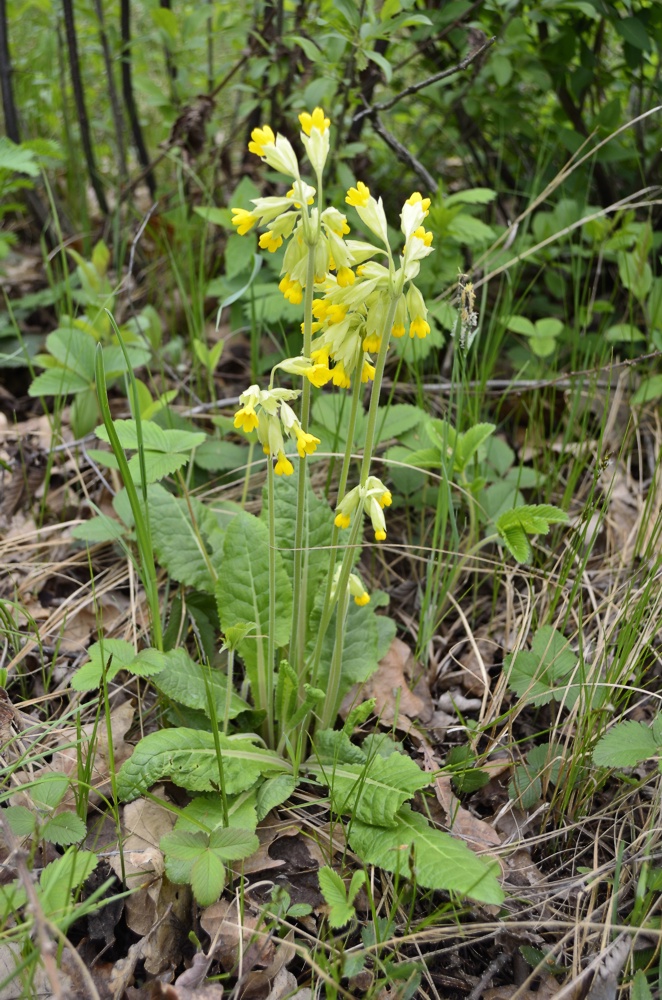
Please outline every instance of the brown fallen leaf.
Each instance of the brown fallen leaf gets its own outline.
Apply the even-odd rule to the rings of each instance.
[[[437,800],[446,816],[448,830],[455,836],[465,841],[472,850],[479,853],[502,845],[502,839],[495,829],[488,823],[472,814],[469,810],[462,806],[452,790],[450,775],[440,774],[434,778],[434,787]],[[429,772],[439,770],[439,763],[427,748],[423,748],[425,768]]]
[[[236,968],[239,962],[240,950],[245,954],[253,939],[258,925],[264,926],[260,913],[244,905],[243,920],[240,916],[237,901],[222,899],[203,910],[200,919],[201,927],[209,936],[212,942],[210,950],[226,971],[231,971]],[[254,939],[255,948],[251,957],[253,965],[269,966],[274,960],[276,947],[272,938],[262,930]]]
[[[530,989],[522,990],[514,984],[505,985],[484,990],[482,994],[483,1000],[509,1000],[517,994],[518,1000],[551,1000],[551,998],[556,996],[559,991],[559,984],[550,976],[544,976],[536,992]]]
[[[455,659],[462,671],[461,683],[468,694],[482,698],[489,681],[488,668],[493,666],[498,645],[492,640],[484,638],[476,638],[475,643],[469,643],[465,650]]]
[[[395,638],[384,658],[380,661],[377,671],[359,689],[356,685],[344,699],[341,712],[345,717],[356,702],[359,692],[361,700],[375,698],[375,713],[384,725],[396,725],[400,730],[409,731],[414,723],[425,724],[433,718],[434,708],[427,680],[423,669],[414,658],[410,649],[402,640]]]

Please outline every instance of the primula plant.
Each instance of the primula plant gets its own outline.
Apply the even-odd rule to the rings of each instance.
[[[253,383],[241,393],[233,428],[260,445],[266,457],[266,484],[260,517],[234,504],[214,512],[192,496],[177,497],[155,481],[178,470],[204,437],[187,431],[161,431],[134,406],[136,421],[113,422],[106,401],[102,365],[99,378],[104,426],[97,434],[111,445],[127,490],[114,501],[123,528],[98,517],[79,538],[113,537],[125,545],[134,529],[141,556],[139,570],[147,591],[154,595],[154,556],[175,580],[192,589],[186,603],[195,618],[201,665],[181,645],[181,616],[162,633],[157,602],[150,600],[154,648],[136,654],[128,643],[100,642],[72,681],[77,690],[92,690],[123,669],[148,679],[164,699],[175,727],[146,735],[118,773],[117,794],[130,801],[166,777],[194,796],[162,846],[170,880],[191,883],[198,902],[208,904],[223,890],[229,862],[239,862],[256,850],[255,825],[302,784],[325,789],[333,816],[347,817],[349,846],[364,861],[417,880],[420,885],[498,903],[502,897],[492,865],[476,857],[463,843],[437,830],[409,803],[432,779],[388,737],[374,734],[357,746],[350,737],[375,709],[373,701],[355,704],[341,730],[334,729],[343,697],[375,671],[395,635],[395,623],[375,610],[389,602],[385,594],[369,592],[357,568],[368,521],[373,545],[386,540],[392,491],[373,471],[382,383],[391,338],[425,338],[430,331],[425,301],[415,282],[424,259],[433,252],[432,235],[424,227],[431,201],[415,191],[401,207],[399,250],[391,247],[383,203],[359,180],[345,197],[367,239],[351,239],[346,212],[324,202],[323,173],[329,153],[330,122],[320,108],[301,115],[301,139],[313,175],[306,178],[290,141],[266,125],[253,131],[249,149],[290,182],[285,195],[253,199],[252,208],[233,207],[233,222],[240,236],[261,226],[260,247],[271,254],[283,248],[280,290],[290,303],[303,306],[301,353],[276,363],[265,387]],[[324,387],[324,394],[349,393],[335,511],[313,491],[307,467],[311,455],[333,444],[310,430],[311,392]],[[522,538],[566,517],[550,506],[543,525],[516,522]],[[226,672],[213,668],[216,622],[223,636]],[[494,428],[480,428],[466,462]],[[369,405],[365,415],[361,402],[369,384]],[[342,911],[343,922],[351,916],[349,897]],[[122,448],[138,451],[128,464]],[[233,690],[243,669],[241,697]],[[362,452],[356,473],[352,455]]]

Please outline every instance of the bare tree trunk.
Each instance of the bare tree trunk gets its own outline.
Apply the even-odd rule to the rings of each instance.
[[[109,209],[101,179],[96,167],[87,113],[85,103],[77,44],[73,6],[72,0],[62,0],[72,83],[80,130],[83,150],[90,178],[100,209],[104,215],[109,215]]]
[[[106,29],[102,4],[101,0],[95,0],[96,13],[99,24],[100,38],[108,83],[108,91],[116,136],[117,150],[119,165],[119,177],[121,185],[125,184],[127,177],[127,163],[124,136],[124,123],[114,78],[112,57]]]
[[[121,65],[123,96],[129,119],[133,141],[139,162],[145,173],[145,177],[151,196],[154,197],[156,192],[156,183],[153,171],[150,166],[150,160],[145,144],[137,112],[133,90],[131,62],[130,0],[121,0],[120,13],[120,29],[122,46]]]
[[[6,0],[0,0],[0,88],[2,92],[2,101],[6,135],[12,141],[18,144],[21,140],[19,121],[13,93],[12,76],[13,71],[9,47]],[[33,217],[44,233],[50,246],[55,246],[57,240],[52,230],[50,213],[37,192],[28,187],[24,192],[24,196]]]
[[[16,143],[20,143],[20,133],[17,113],[13,97],[12,78],[12,67],[9,49],[6,4],[6,0],[0,0],[0,84],[2,91],[3,110],[7,137]]]

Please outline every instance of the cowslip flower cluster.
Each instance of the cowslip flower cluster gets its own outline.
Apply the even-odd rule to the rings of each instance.
[[[262,390],[256,385],[252,385],[238,398],[242,406],[234,415],[234,427],[248,433],[256,429],[258,439],[262,445],[265,454],[276,458],[275,475],[292,475],[294,467],[285,453],[285,436],[289,437],[296,442],[298,454],[301,458],[314,453],[321,440],[304,430],[289,403],[300,395],[300,391],[281,388],[273,388]]]
[[[354,573],[350,573],[347,585],[347,590],[350,595],[358,606],[366,606],[370,601],[370,596],[365,587],[360,577]],[[341,575],[342,568],[339,564],[335,569],[330,594],[330,600],[333,602],[336,596],[339,580]]]
[[[334,522],[337,527],[343,529],[349,528],[352,517],[360,507],[370,518],[376,541],[383,541],[386,537],[386,527],[384,509],[392,504],[392,494],[376,476],[368,476],[364,486],[357,485],[345,495],[336,507],[336,516]]]
[[[345,216],[335,208],[329,207],[320,214],[318,208],[313,207],[316,189],[301,179],[298,160],[289,140],[280,134],[275,135],[269,125],[253,130],[248,148],[270,166],[293,179],[293,186],[285,196],[253,199],[253,210],[232,207],[233,221],[239,235],[244,235],[257,225],[268,227],[259,240],[260,247],[272,253],[289,240],[282,264],[280,289],[291,304],[300,304],[305,286],[309,247],[314,247],[315,282],[323,282],[330,271],[336,271],[337,281],[343,286],[352,284],[355,278],[350,255],[342,238],[350,231]],[[329,121],[321,108],[315,108],[312,113],[304,112],[298,116],[302,129],[300,137],[319,184],[329,150]]]

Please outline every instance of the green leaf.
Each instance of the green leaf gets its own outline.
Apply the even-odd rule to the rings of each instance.
[[[523,650],[514,655],[507,655],[504,660],[504,666],[508,673],[508,683],[517,695],[533,705],[545,705],[555,698],[563,698],[566,687],[556,688],[556,683],[566,677],[577,666],[577,655],[570,649],[568,641],[561,633],[549,626],[541,626],[534,637],[531,651]]]
[[[529,337],[535,337],[535,326],[530,320],[523,316],[517,315],[511,315],[506,321],[506,328],[511,331]]]
[[[225,861],[240,860],[255,852],[259,846],[259,840],[252,831],[233,827],[215,829],[210,835],[201,832],[175,831],[161,838],[160,847],[166,857],[166,871],[170,880],[179,883],[191,883],[194,895],[200,905],[211,905],[219,896],[225,883]]]
[[[237,471],[245,469],[248,459],[249,450],[246,446],[227,441],[220,441],[209,438],[196,450],[194,462],[197,466],[208,471],[224,472],[229,471]]]
[[[241,860],[256,852],[260,844],[258,838],[253,831],[236,827],[216,828],[212,833],[209,840],[210,848],[217,852],[220,857],[227,861]]]
[[[2,812],[9,825],[13,834],[20,838],[26,837],[31,835],[35,832],[36,822],[35,815],[27,807],[21,806],[9,806]]]
[[[529,534],[547,534],[552,523],[568,523],[568,514],[553,505],[545,504],[542,505],[525,505],[501,514],[495,525],[499,534],[508,548],[519,562],[529,562],[532,552],[531,547],[525,536]]]
[[[529,345],[532,351],[537,357],[546,358],[552,355],[556,349],[557,344],[555,339],[536,336],[531,340]]]
[[[432,828],[423,816],[404,804],[394,818],[394,825],[388,828],[372,826],[355,819],[349,829],[350,846],[366,864],[372,864],[405,877],[411,876],[410,861],[420,887],[447,890],[488,903],[499,904],[505,898],[495,875],[496,866],[484,863],[462,842],[445,833]]]
[[[633,767],[656,756],[660,753],[660,748],[657,744],[652,730],[645,724],[631,720],[627,720],[615,726],[600,739],[593,753],[593,760],[596,765],[608,767]]]
[[[396,438],[421,426],[428,418],[427,414],[418,407],[410,404],[396,404],[379,408],[376,425],[376,443],[384,442],[392,438]]]
[[[72,688],[77,691],[88,691],[96,689],[100,686],[105,664],[108,668],[107,680],[112,680],[119,671],[126,668],[135,658],[136,654],[132,644],[123,640],[113,639],[106,639],[90,646],[88,650],[89,661],[83,664],[73,675],[70,683]]]
[[[486,204],[492,202],[496,197],[496,191],[488,188],[472,188],[457,192],[443,198],[443,203],[444,207],[450,207],[457,204]]]
[[[448,235],[460,243],[471,247],[484,245],[494,240],[497,234],[494,229],[479,219],[462,212],[453,218],[448,226]]]
[[[350,764],[339,763],[308,765],[321,782],[329,786],[333,811],[339,814],[347,813],[364,822],[377,826],[392,826],[397,822],[395,815],[402,804],[419,790],[430,783],[430,776],[422,771],[411,758],[398,753],[393,753],[387,758],[377,755],[362,763]]]
[[[297,786],[297,781],[292,775],[282,774],[274,777],[265,779],[259,787],[257,794],[257,817],[260,822],[267,816],[269,812],[289,799]]]
[[[151,421],[142,421],[143,449],[147,482],[150,483],[171,474],[185,464],[191,451],[206,440],[206,434],[178,429],[164,429]],[[113,424],[122,448],[136,451],[139,447],[137,425],[135,420],[115,420]],[[129,468],[134,481],[139,484],[141,475],[139,455],[134,455],[129,462]],[[104,426],[98,426],[95,433],[101,440],[109,442],[108,432]]]
[[[40,808],[48,810],[55,809],[61,802],[70,786],[70,780],[67,775],[55,772],[38,778],[30,788],[29,792],[31,800]]]
[[[70,847],[62,857],[46,866],[41,874],[38,890],[38,895],[46,916],[58,922],[68,916],[73,907],[72,894],[89,876],[97,865],[97,855],[88,851],[80,851]]]
[[[205,850],[196,860],[192,866],[190,880],[194,897],[200,906],[209,906],[217,901],[225,885],[225,866],[217,853],[211,850]]]
[[[64,368],[57,367],[44,371],[33,380],[27,393],[32,397],[37,397],[49,395],[56,396],[80,393],[90,388],[91,383],[84,377],[77,373]]]
[[[610,326],[604,334],[605,338],[608,342],[625,343],[632,343],[644,341],[646,338],[644,334],[638,327],[631,323],[621,323]]]
[[[225,820],[222,800],[217,793],[197,795],[182,811],[176,822],[175,830],[195,832],[201,830],[201,826],[205,827],[208,832],[225,825]],[[249,790],[234,798],[226,797],[228,808],[228,821],[230,826],[236,826],[253,831],[257,827],[258,817],[256,811],[256,796],[254,790]]]
[[[563,330],[563,323],[559,320],[555,318],[544,318],[537,321],[535,325],[535,339],[557,338]]]
[[[210,791],[220,787],[219,762],[216,755],[216,743],[212,733],[182,727],[153,732],[138,743],[131,758],[123,764],[118,774],[118,796],[127,801],[137,798],[157,781],[166,778],[191,791]],[[226,795],[237,794],[253,786],[260,776],[288,770],[288,765],[276,754],[253,744],[257,737],[218,736],[221,751]]]
[[[93,544],[117,541],[125,537],[127,533],[127,528],[105,514],[101,514],[75,526],[71,532],[72,537]]]
[[[86,825],[80,817],[73,813],[67,811],[52,817],[41,827],[41,835],[45,840],[58,845],[64,846],[80,842],[85,838],[87,831]]]
[[[221,564],[222,531],[215,523],[197,521],[197,532],[193,529],[189,507],[186,500],[177,498],[160,485],[152,484],[148,490],[148,504],[153,545],[159,561],[173,579],[207,593],[213,593],[217,572]]]
[[[631,400],[632,405],[638,406],[662,398],[662,374],[643,379]]]
[[[549,672],[551,678],[556,681],[563,678],[574,669],[577,663],[577,656],[570,648],[569,641],[557,630],[550,626],[542,626],[537,630],[532,643],[532,652],[539,661],[541,667]]]
[[[320,889],[329,908],[328,920],[331,927],[335,929],[342,928],[355,917],[355,909],[348,900],[344,881],[335,871],[327,866],[319,868],[318,875]]]
[[[518,800],[522,809],[531,809],[539,802],[542,796],[542,783],[534,768],[529,768],[524,765],[518,765],[513,772],[513,777],[508,786],[509,797],[513,800]]]
[[[496,429],[496,425],[489,423],[479,423],[458,436],[454,456],[454,471],[463,472],[467,467],[480,448],[493,434]]]
[[[31,177],[39,177],[40,169],[33,151],[15,143],[3,135],[0,139],[0,170],[21,173]]]
[[[631,983],[630,990],[630,1000],[653,1000],[653,995],[646,974],[643,969],[638,969]]]
[[[629,44],[641,51],[649,52],[651,49],[651,41],[647,33],[645,23],[642,19],[635,16],[621,17],[617,15],[612,20],[613,25],[618,34]]]
[[[268,557],[269,535],[267,527],[258,518],[242,512],[231,521],[226,532],[223,550],[223,569],[216,586],[216,595],[222,631],[242,623],[253,622],[256,630],[238,644],[253,691],[258,691],[258,677],[274,667],[267,664],[267,638],[269,627],[269,576]],[[292,588],[280,553],[276,552],[276,621],[275,642],[279,648],[289,642],[292,607]]]
[[[162,654],[165,664],[153,679],[154,686],[169,698],[189,708],[203,711],[208,717],[210,714],[210,701],[217,718],[223,718],[227,695],[227,683],[225,675],[216,670],[195,662],[184,649],[178,648]],[[234,718],[242,712],[250,710],[250,705],[233,692],[231,694],[229,718]]]

